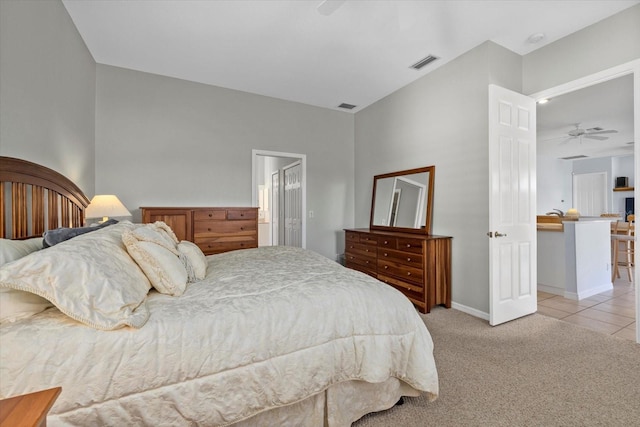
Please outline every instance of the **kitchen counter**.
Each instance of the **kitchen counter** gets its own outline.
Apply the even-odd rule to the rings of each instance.
[[[537,281],[539,290],[563,296],[567,298],[580,300],[612,288],[610,264],[611,263],[610,224],[610,218],[586,218],[582,220],[568,220],[564,218],[545,216],[538,216],[537,256],[538,256]]]

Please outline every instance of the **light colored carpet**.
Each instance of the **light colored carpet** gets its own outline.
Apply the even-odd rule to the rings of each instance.
[[[424,397],[406,398],[404,404],[382,412],[367,415],[353,425],[356,427],[395,426],[399,427],[432,426],[640,426],[640,344],[606,335],[538,314],[528,316],[493,328],[485,321],[455,310],[438,307],[422,317],[431,333],[435,344],[434,353],[439,374],[440,394],[437,400],[430,403]]]

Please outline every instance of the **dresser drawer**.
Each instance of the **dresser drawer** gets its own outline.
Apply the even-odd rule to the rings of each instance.
[[[390,275],[423,287],[424,275],[422,268],[418,268],[382,259],[378,259],[377,267],[380,274],[386,275]]]
[[[397,249],[403,251],[415,253],[423,253],[423,240],[418,239],[406,238],[398,238],[397,245]]]
[[[233,250],[253,248],[257,248],[257,240],[248,236],[228,236],[230,237],[206,238],[195,238],[195,244],[207,255],[225,252]]]
[[[257,219],[257,209],[227,209],[227,219],[230,220]]]
[[[379,259],[386,260],[410,266],[421,269],[423,265],[423,255],[418,253],[400,251],[378,247],[377,254]]]
[[[374,259],[375,261],[376,255],[376,248],[370,245],[359,243],[349,243],[346,249],[346,253]]]
[[[425,310],[426,304],[424,290],[421,286],[398,279],[394,277],[379,274],[378,277],[379,280],[387,284],[392,286],[400,291],[406,296],[417,306]]]
[[[257,229],[256,221],[252,220],[224,221],[210,221],[194,221],[194,237],[196,238],[204,236],[215,236],[229,234],[254,234]]]
[[[397,238],[394,237],[380,236],[377,238],[378,242],[378,247],[392,249],[396,249],[397,247]]]
[[[346,243],[358,243],[375,246],[378,242],[376,238],[363,233],[351,232],[346,232],[345,239]]]
[[[201,210],[196,210],[194,213],[194,221],[213,220],[226,220],[226,210],[222,209],[203,209]]]
[[[356,254],[350,253],[348,252],[345,254],[347,263],[352,264],[358,265],[364,267],[366,267],[369,271],[374,272],[376,271],[376,266],[377,262],[375,257],[363,257]]]

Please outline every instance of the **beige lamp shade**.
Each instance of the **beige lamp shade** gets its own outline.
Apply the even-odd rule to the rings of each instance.
[[[114,195],[95,195],[92,199],[85,211],[85,218],[98,218],[102,217],[102,223],[112,217],[132,216],[131,214],[119,199]]]

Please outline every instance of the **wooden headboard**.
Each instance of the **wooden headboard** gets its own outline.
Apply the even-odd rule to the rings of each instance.
[[[71,181],[60,173],[46,167],[20,159],[0,156],[0,237],[16,239],[41,236],[47,230],[62,227],[78,227],[83,225],[84,219],[84,209],[89,205],[89,200],[79,188]]]

